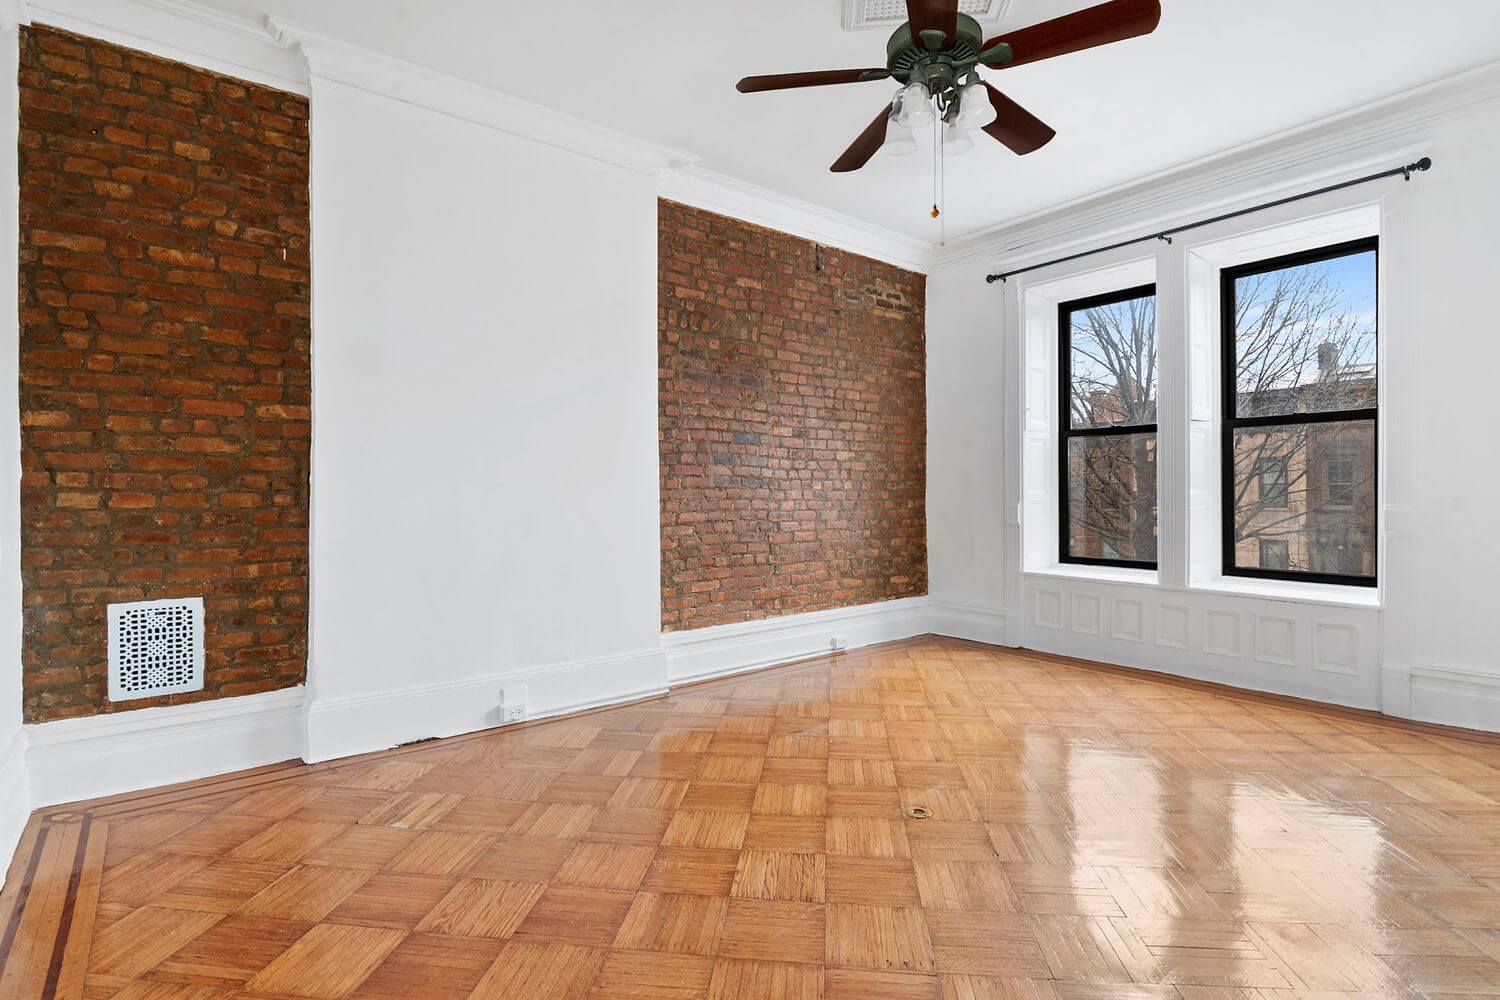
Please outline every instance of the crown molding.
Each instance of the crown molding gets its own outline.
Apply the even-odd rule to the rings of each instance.
[[[692,162],[694,154],[639,139],[488,87],[432,70],[426,67],[344,42],[306,25],[274,16],[267,18],[264,27],[275,44],[300,51],[306,59],[309,77],[338,83],[655,177],[670,165]]]
[[[308,91],[306,74],[300,58],[272,43],[259,22],[207,9],[184,0],[2,0],[11,10],[0,9],[0,22],[13,14],[16,7],[24,14],[20,23],[37,23],[79,33],[258,84],[305,95]]]
[[[1407,91],[1188,162],[1147,179],[1137,179],[1086,196],[1074,202],[1040,210],[965,237],[936,252],[932,270],[946,269],[983,260],[999,269],[1022,266],[1074,248],[1169,225],[1209,212],[1225,210],[1282,192],[1342,179],[1369,164],[1399,158],[1398,147],[1420,141],[1433,124],[1500,98],[1500,60]]]
[[[927,273],[934,248],[929,242],[915,239],[806,202],[690,164],[663,171],[658,192],[661,197],[886,262],[915,272]]]

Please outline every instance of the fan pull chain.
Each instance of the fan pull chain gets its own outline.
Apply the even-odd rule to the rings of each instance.
[[[940,154],[941,128],[939,123],[935,120],[933,128],[933,158],[932,167],[933,201],[931,212],[931,217],[935,219],[940,218],[938,183],[938,179],[940,167]]]
[[[942,155],[941,138],[939,138],[938,145],[940,154],[938,159],[939,215],[939,246],[946,246],[946,216],[944,210],[946,206],[946,185],[945,181],[946,155]],[[935,132],[941,137],[942,130],[940,122],[935,127]]]

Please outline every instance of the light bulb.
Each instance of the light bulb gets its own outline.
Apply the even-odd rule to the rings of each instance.
[[[960,108],[957,120],[967,129],[982,128],[996,121],[996,113],[983,82],[975,82],[964,87],[960,96]]]
[[[944,126],[942,148],[945,156],[957,156],[971,151],[975,145],[967,130],[958,121],[948,123]]]
[[[907,129],[922,127],[934,121],[935,115],[928,90],[921,82],[913,80],[900,92],[896,122]]]

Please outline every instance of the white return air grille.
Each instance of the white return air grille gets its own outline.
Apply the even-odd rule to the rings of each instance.
[[[193,597],[113,604],[108,605],[108,694],[111,702],[201,690],[204,682],[204,612],[202,598]]]
[[[843,26],[845,30],[874,29],[881,28],[892,31],[907,20],[907,9],[905,0],[843,0]],[[1002,19],[1010,0],[959,0],[959,11],[972,17],[981,22],[993,22]]]

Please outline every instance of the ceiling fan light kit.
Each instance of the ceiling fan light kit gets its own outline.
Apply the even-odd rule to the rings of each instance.
[[[895,116],[891,115],[887,120],[885,140],[880,149],[882,153],[892,156],[904,156],[916,151],[917,144],[910,128],[900,125]]]
[[[1056,132],[979,76],[980,67],[997,71],[1151,33],[1161,17],[1160,0],[1114,0],[985,40],[980,22],[958,10],[960,0],[906,0],[908,21],[895,30],[886,44],[886,67],[745,77],[736,87],[742,93],[895,79],[902,86],[892,101],[830,167],[834,173],[852,172],[866,165],[878,150],[898,156],[917,148],[909,130],[937,122],[942,126],[934,135],[936,173],[941,171],[942,159],[972,149],[971,130],[981,130],[1019,155],[1026,155],[1049,143]],[[932,217],[941,215],[935,196]],[[934,177],[935,190],[941,190],[941,179]]]
[[[996,119],[997,115],[982,82],[977,80],[964,86],[961,93],[958,116],[959,123],[970,129],[983,128],[993,123]]]
[[[973,150],[974,143],[967,129],[960,121],[947,122],[943,127],[942,150],[944,156],[950,157],[964,154]]]
[[[936,116],[932,106],[932,99],[929,90],[922,82],[913,80],[899,91],[893,104],[892,114],[897,123],[908,129],[924,127],[934,121]]]

